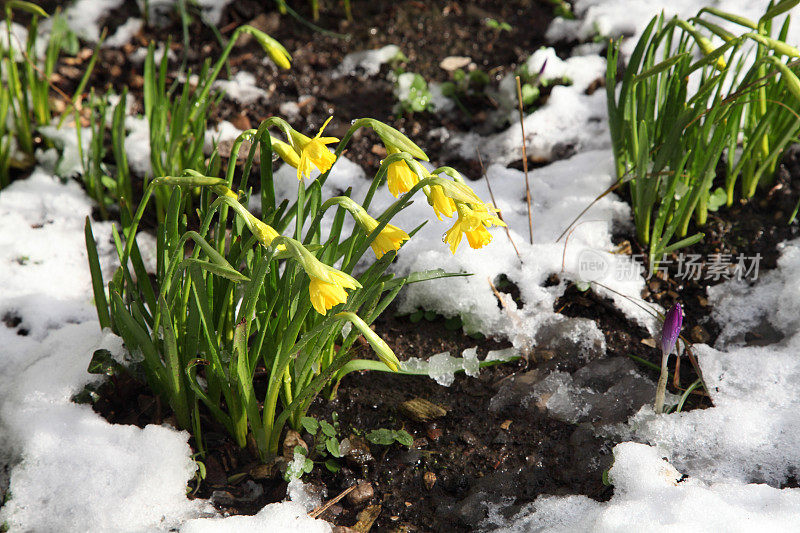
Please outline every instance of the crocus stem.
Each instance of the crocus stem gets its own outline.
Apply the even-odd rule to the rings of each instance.
[[[655,414],[660,414],[663,412],[665,396],[666,386],[668,378],[668,360],[670,353],[662,351],[662,359],[661,370],[655,396],[654,407]]]

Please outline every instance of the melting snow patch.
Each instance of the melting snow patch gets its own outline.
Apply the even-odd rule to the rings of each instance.
[[[256,102],[261,99],[265,99],[269,96],[266,91],[257,86],[255,75],[245,71],[239,71],[229,80],[217,80],[213,86],[225,92],[225,96],[244,105],[248,105]]]
[[[361,51],[348,54],[344,57],[339,67],[333,72],[332,76],[334,79],[346,76],[351,76],[362,75],[368,77],[378,74],[382,65],[401,54],[400,48],[396,45],[388,45],[379,49],[373,50]]]
[[[624,55],[629,55],[651,18],[663,11],[667,19],[675,15],[686,18],[695,16],[701,8],[710,5],[719,10],[746,17],[756,21],[763,15],[770,1],[766,0],[690,0],[574,0],[571,4],[577,19],[573,20],[557,18],[552,22],[546,36],[549,41],[585,41],[599,37],[604,38],[624,36],[622,47]],[[787,42],[798,42],[800,27],[795,20],[791,27]],[[742,31],[743,27],[730,24],[720,18],[713,18],[713,22],[731,30]]]
[[[724,531],[731,532],[772,531],[795,531],[800,520],[800,489],[779,490],[765,485],[747,484],[737,482],[709,483],[690,477],[684,479],[679,471],[663,458],[659,449],[636,443],[623,443],[614,448],[614,464],[609,472],[609,477],[614,486],[614,495],[609,502],[597,502],[584,496],[541,497],[524,508],[506,524],[484,522],[484,529],[511,533],[526,533],[535,531],[562,532],[588,531],[599,532],[678,531]]]
[[[124,0],[76,0],[72,5],[65,10],[64,14],[70,28],[74,32],[81,38],[91,42],[97,42],[100,38],[100,33],[99,22],[111,11],[121,6]]]
[[[240,533],[246,531],[268,533],[327,533],[331,531],[331,527],[327,522],[310,518],[302,505],[292,502],[269,504],[253,516],[234,516],[226,518],[211,518],[190,520],[180,529],[180,533]]]
[[[103,45],[107,47],[121,47],[130,42],[133,38],[143,27],[144,23],[142,19],[138,18],[129,18],[126,22],[121,25],[115,30],[114,34],[104,41]]]
[[[97,322],[90,321],[57,329],[25,355],[25,364],[6,378],[14,377],[14,386],[6,393],[0,413],[0,421],[20,452],[21,462],[12,469],[10,483],[11,498],[0,515],[11,527],[32,531],[124,531],[172,525],[205,507],[202,501],[189,502],[186,497],[186,483],[193,475],[196,467],[190,456],[187,433],[151,425],[142,429],[128,425],[110,425],[87,406],[70,403],[70,398],[86,383],[97,379],[85,371],[94,349],[105,348],[118,353],[122,347],[121,340],[112,335],[100,334]]]

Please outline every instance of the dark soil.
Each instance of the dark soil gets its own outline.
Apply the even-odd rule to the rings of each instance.
[[[489,402],[512,375],[541,366],[535,359],[485,368],[477,379],[459,375],[452,386],[443,388],[428,378],[357,372],[344,378],[335,401],[316,400],[309,415],[327,420],[337,415],[341,437],[355,437],[378,428],[405,429],[415,438],[413,447],[367,445],[370,457],[340,462],[343,469],[333,474],[320,465],[304,480],[325,489],[328,500],[362,479],[371,483],[375,496],[356,505],[343,500],[321,515],[337,525],[353,526],[365,504],[382,506],[373,531],[471,531],[488,515],[484,502],[504,503],[508,513],[544,494],[585,494],[600,500],[609,498],[613,489],[602,484],[602,472],[609,466],[612,443],[595,437],[590,426],[566,424],[549,418],[543,410],[488,409]],[[348,40],[313,32],[290,17],[274,13],[271,2],[244,0],[230,4],[220,26],[226,36],[236,25],[257,20],[293,54],[293,69],[285,73],[263,63],[255,42],[236,49],[230,59],[232,71],[245,70],[256,75],[260,86],[270,93],[269,99],[243,108],[224,99],[211,118],[229,120],[242,129],[280,112],[281,103],[300,102],[300,115],[294,124],[299,130],[314,131],[332,114],[335,118],[326,131],[340,137],[354,118],[373,117],[393,124],[423,145],[435,164],[450,164],[479,175],[473,162],[448,159],[435,139],[425,139],[426,133],[441,126],[453,131],[491,131],[486,116],[492,102],[471,101],[470,114],[395,116],[391,82],[386,80],[387,66],[375,77],[331,79],[330,73],[347,53],[397,43],[409,59],[404,66],[429,80],[446,81],[449,75],[437,65],[447,55],[467,55],[496,81],[543,44],[543,34],[552,16],[548,1],[401,2],[353,2],[355,22],[347,22],[335,3],[324,3],[320,26],[351,35]],[[761,271],[775,267],[776,244],[797,234],[797,224],[785,225],[800,191],[791,177],[800,173],[798,152],[791,152],[780,169],[775,187],[766,195],[711,214],[705,240],[683,253],[762,254]],[[253,514],[266,504],[284,498],[286,485],[279,477],[256,474],[254,455],[237,447],[209,421],[205,435],[207,476],[195,494],[212,499],[222,511]],[[443,318],[416,323],[387,311],[375,328],[402,359],[450,351],[454,356],[477,344],[480,356],[508,344],[494,339],[477,340],[446,327]],[[646,331],[627,320],[607,299],[569,287],[553,308],[567,316],[594,319],[605,334],[609,356],[635,356],[657,364],[659,357]],[[711,317],[704,289],[715,281],[681,282],[672,270],[664,278],[654,278],[642,297],[667,307],[680,300],[686,313],[684,330],[690,340],[713,343],[720,330]],[[170,422],[169,414],[141,383],[120,375],[101,386],[95,408],[112,422],[142,424]],[[104,50],[93,77],[94,85],[130,86],[135,95],[141,88],[140,66],[131,66],[127,55],[150,39],[171,34],[180,57],[181,27],[174,18],[164,29],[147,28],[127,49]],[[197,21],[191,26],[193,45],[186,59],[196,67],[206,57],[215,57],[220,48],[210,30]],[[346,155],[364,168],[376,168],[383,154],[375,139],[365,134],[354,139]],[[399,412],[400,402],[419,397],[445,408],[448,414],[430,422],[412,421]],[[134,2],[127,2],[106,21],[110,30],[138,12]],[[486,17],[510,23],[512,31],[499,35],[485,26]],[[682,365],[680,385],[687,387],[696,377],[689,364]],[[557,361],[559,370],[577,371],[577,361]],[[297,2],[301,15],[311,18],[307,2]],[[691,406],[708,406],[708,400],[699,395]],[[618,235],[618,243],[626,240],[637,248],[632,235]],[[642,365],[641,371],[656,380],[657,374]]]

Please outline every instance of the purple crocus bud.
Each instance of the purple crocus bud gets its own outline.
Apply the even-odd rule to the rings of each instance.
[[[666,313],[662,329],[661,346],[662,353],[671,353],[680,334],[683,318],[683,312],[680,303],[677,303]]]

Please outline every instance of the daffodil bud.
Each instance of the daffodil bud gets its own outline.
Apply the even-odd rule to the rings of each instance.
[[[374,331],[357,315],[351,312],[344,312],[336,314],[336,316],[350,321],[362,334],[372,347],[379,359],[393,371],[398,371],[400,363],[393,351],[379,335]]]
[[[285,162],[294,168],[298,168],[300,165],[300,157],[291,145],[279,140],[272,138],[271,141],[273,152]]]
[[[253,36],[276,65],[284,69],[288,69],[292,66],[290,65],[291,56],[287,50],[276,40],[267,34],[249,25],[244,25],[238,29],[243,33],[247,33]]]
[[[215,185],[211,188],[217,195],[221,196],[225,196],[233,199],[238,201],[238,195],[228,187],[225,185]]]

